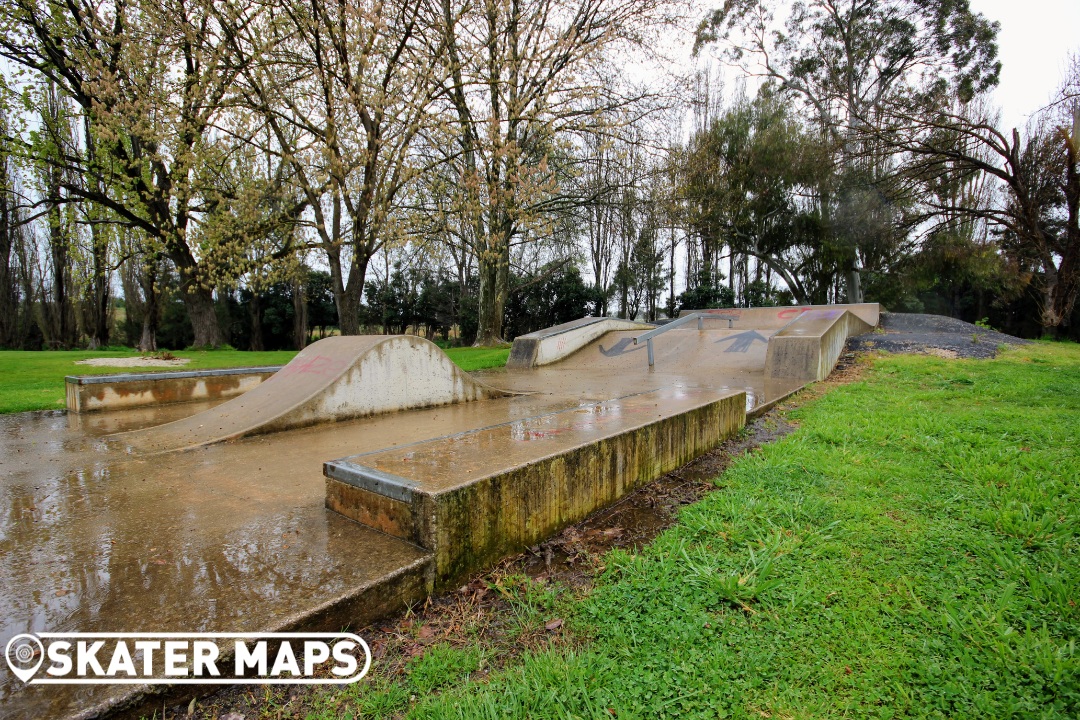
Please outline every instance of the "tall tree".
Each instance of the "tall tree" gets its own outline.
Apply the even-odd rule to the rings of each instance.
[[[56,85],[88,116],[97,149],[95,153],[69,154],[56,161],[40,158],[70,172],[61,185],[72,201],[92,201],[113,212],[118,220],[142,231],[178,269],[182,298],[192,323],[195,345],[214,346],[223,341],[214,307],[211,266],[221,261],[218,249],[200,237],[200,218],[215,205],[230,199],[214,189],[215,164],[230,152],[218,125],[241,69],[226,40],[228,33],[254,20],[261,8],[256,5],[235,11],[224,27],[211,0],[107,1],[13,0],[0,6],[0,55]]]
[[[619,92],[605,54],[618,45],[647,41],[647,32],[658,24],[667,2],[656,0],[629,3],[610,0],[476,0],[462,4],[441,0],[440,31],[445,52],[447,82],[442,91],[456,122],[451,137],[454,150],[445,156],[457,171],[458,193],[457,211],[465,218],[479,270],[479,327],[476,344],[487,345],[502,342],[504,313],[510,290],[511,246],[514,238],[542,228],[566,198],[554,160],[558,145],[576,134],[599,133],[610,121],[610,114],[639,98]]]
[[[244,68],[242,85],[246,103],[258,112],[269,133],[263,147],[292,165],[294,179],[313,215],[312,228],[329,266],[342,334],[358,334],[360,305],[370,259],[382,248],[404,238],[399,202],[403,190],[424,168],[415,164],[412,146],[420,131],[433,120],[429,108],[439,83],[431,69],[439,67],[440,46],[427,35],[434,20],[429,2],[348,0],[326,3],[303,0],[281,0],[273,16],[246,27],[233,38],[237,55],[252,59]]]
[[[910,152],[917,160],[915,168],[923,177],[940,178],[959,173],[984,173],[999,183],[1003,193],[1000,201],[989,205],[969,202],[964,196],[937,196],[926,201],[931,215],[963,215],[988,221],[1002,230],[1001,249],[1023,267],[1031,268],[1040,310],[1040,322],[1046,332],[1059,333],[1068,325],[1080,294],[1080,104],[1073,98],[1066,104],[1035,118],[1024,133],[1014,128],[1010,133],[1000,131],[990,119],[946,109],[933,118],[914,123],[907,118],[899,118],[900,131],[892,134],[896,149]]]
[[[770,79],[802,101],[810,119],[822,129],[833,148],[837,181],[822,187],[822,207],[842,265],[849,301],[861,301],[860,253],[881,256],[879,249],[863,247],[863,238],[879,238],[873,227],[876,201],[888,191],[877,183],[887,173],[888,153],[871,132],[884,114],[922,112],[925,98],[947,87],[965,101],[996,84],[999,72],[996,40],[997,24],[972,11],[967,0],[808,0],[800,3],[781,0],[726,0],[725,5],[706,16],[699,29],[696,48],[719,42],[723,53],[750,74]],[[782,7],[787,20],[780,24],[775,19]]]

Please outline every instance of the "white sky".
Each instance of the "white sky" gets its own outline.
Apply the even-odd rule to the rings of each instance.
[[[998,37],[1000,60],[1002,64],[1000,83],[995,92],[995,100],[1002,109],[1002,119],[1006,128],[1023,127],[1029,115],[1048,104],[1054,92],[1063,79],[1067,59],[1070,53],[1080,52],[1080,0],[970,0],[970,8],[1001,24]]]

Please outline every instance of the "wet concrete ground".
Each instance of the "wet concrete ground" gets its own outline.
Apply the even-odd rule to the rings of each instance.
[[[247,439],[183,452],[140,456],[104,436],[174,420],[208,406],[192,405],[84,416],[34,412],[0,418],[0,642],[22,632],[257,631],[275,628],[332,598],[425,557],[423,550],[360,526],[324,509],[322,462],[576,407],[617,396],[663,388],[705,388],[722,391],[748,390],[748,406],[762,402],[765,347],[772,330],[677,329],[656,339],[656,367],[648,368],[644,346],[633,346],[628,332],[611,335],[557,365],[530,371],[481,373],[482,379],[494,386],[536,394],[407,412]],[[126,690],[109,686],[25,688],[4,667],[0,671],[0,708],[10,717],[64,717]]]

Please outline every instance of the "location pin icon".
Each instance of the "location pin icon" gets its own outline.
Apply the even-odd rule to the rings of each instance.
[[[30,634],[22,634],[14,637],[7,644],[5,654],[9,667],[16,676],[25,683],[29,681],[41,666],[44,658],[44,647],[38,638]]]

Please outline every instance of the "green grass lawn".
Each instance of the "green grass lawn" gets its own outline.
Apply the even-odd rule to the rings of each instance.
[[[584,594],[521,580],[516,617],[539,625],[558,616],[576,642],[529,654],[483,677],[474,674],[483,665],[499,667],[481,636],[462,648],[441,643],[411,661],[402,676],[372,678],[326,697],[309,717],[520,718],[825,718],[1080,718],[1080,385],[1080,347],[1037,343],[1007,352],[995,361],[951,361],[916,355],[878,358],[863,380],[836,389],[789,414],[801,426],[793,434],[737,461],[717,482],[719,489],[683,511],[677,524],[637,554],[616,550],[605,557],[594,589]]]
[[[99,367],[74,364],[80,360],[99,357],[136,357],[140,354],[134,350],[110,350],[106,351],[0,351],[0,413],[11,413],[31,410],[62,409],[65,405],[64,377],[70,375],[112,374],[122,372],[155,372],[163,368],[129,368]],[[296,353],[292,351],[249,352],[230,350],[176,351],[172,355],[192,360],[180,369],[202,369],[286,364]],[[467,371],[504,365],[508,356],[509,348],[451,348],[446,351],[453,361]]]

